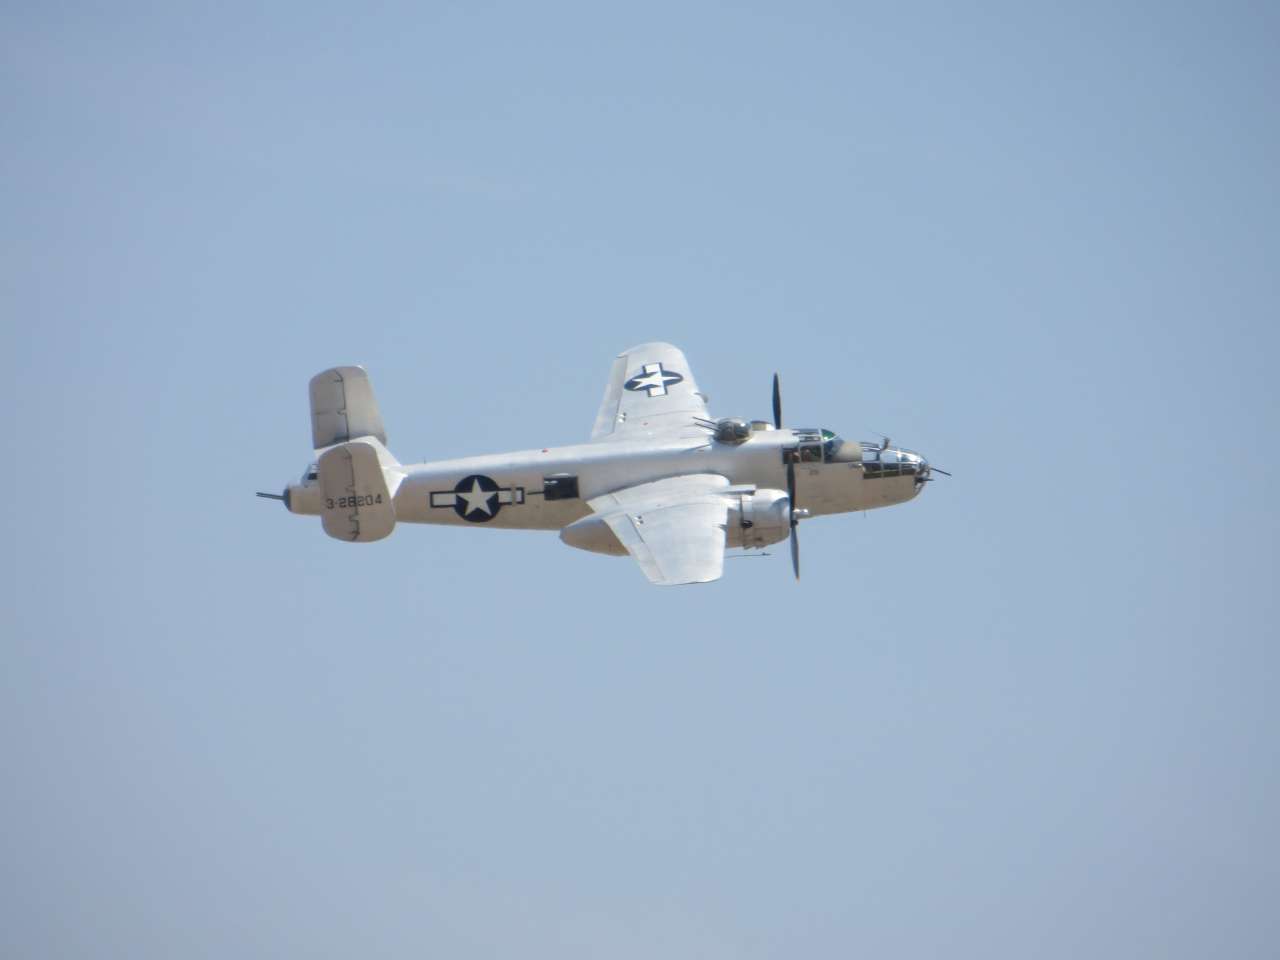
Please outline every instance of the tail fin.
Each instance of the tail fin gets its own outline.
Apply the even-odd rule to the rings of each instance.
[[[382,539],[391,533],[396,523],[394,497],[406,474],[388,449],[382,420],[366,370],[356,365],[331,368],[313,377],[309,387],[314,448],[323,449],[318,458],[318,481],[322,522],[326,534],[337,539],[364,542]]]
[[[326,370],[312,378],[309,385],[313,440],[313,448],[319,449],[363,437],[372,437],[385,447],[386,437],[382,420],[367,373],[361,366],[343,366]]]
[[[318,476],[321,498],[321,514],[324,531],[330,536],[342,540],[364,542],[382,539],[391,533],[396,523],[394,497],[405,475],[399,464],[384,446],[373,437],[365,437],[331,447],[323,452],[318,460]]]

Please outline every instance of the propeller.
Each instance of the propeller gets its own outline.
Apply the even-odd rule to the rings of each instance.
[[[804,515],[796,510],[796,478],[794,461],[788,460],[786,467],[787,490],[789,502],[790,538],[790,549],[794,574],[797,581],[800,575],[797,527],[800,517]],[[773,378],[773,392],[772,399],[775,428],[782,429],[782,418],[780,388],[780,380],[776,371]]]
[[[787,462],[787,482],[790,511],[790,550],[794,574],[797,581],[800,575],[798,538],[797,531],[799,519],[795,505],[796,499],[796,489],[795,466],[793,462]]]

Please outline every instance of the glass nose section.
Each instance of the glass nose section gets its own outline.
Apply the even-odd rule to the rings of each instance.
[[[899,451],[899,462],[902,476],[912,476],[919,480],[925,473],[927,465],[923,457],[913,452],[907,451]]]
[[[917,483],[923,482],[929,475],[929,464],[922,455],[910,450],[899,450],[899,457],[903,475],[910,475],[915,477]]]
[[[915,481],[917,489],[921,488],[930,478],[931,468],[927,460],[922,455],[914,454],[915,459],[914,464],[914,471]]]
[[[864,476],[871,477],[893,477],[912,476],[918,480],[927,476],[929,472],[929,465],[922,455],[908,450],[867,443],[862,443],[862,457]]]

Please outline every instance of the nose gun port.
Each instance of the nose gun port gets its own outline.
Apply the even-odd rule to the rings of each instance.
[[[944,476],[950,477],[952,475],[947,471],[943,470],[932,465],[924,458],[920,458],[916,475],[916,483],[918,487],[937,478],[931,475],[935,472]]]

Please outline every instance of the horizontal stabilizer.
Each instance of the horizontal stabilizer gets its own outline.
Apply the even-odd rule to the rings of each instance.
[[[312,378],[309,385],[314,450],[368,436],[376,438],[382,445],[387,444],[382,420],[367,373],[361,366],[343,366],[326,370]]]
[[[321,510],[323,529],[329,536],[346,541],[367,542],[384,538],[392,532],[396,522],[393,497],[404,476],[397,463],[380,443],[370,438],[341,444],[325,451],[318,460],[318,477],[322,495]]]

